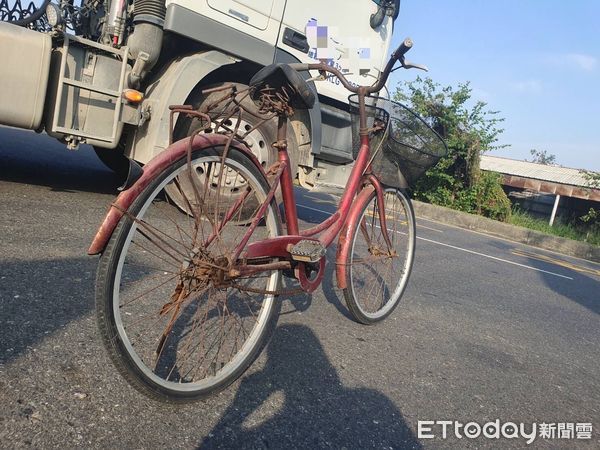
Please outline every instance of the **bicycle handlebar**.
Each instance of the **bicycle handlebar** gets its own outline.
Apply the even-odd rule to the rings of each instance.
[[[385,84],[396,62],[400,60],[402,67],[409,68],[418,68],[424,70],[428,69],[424,66],[404,62],[404,55],[413,47],[413,42],[410,38],[406,38],[400,45],[391,55],[390,59],[378,79],[377,83],[372,86],[356,86],[350,83],[346,77],[337,69],[325,63],[293,63],[288,65],[298,71],[317,70],[321,72],[327,72],[331,73],[337,77],[345,88],[354,93],[359,93],[359,89],[363,88],[366,94],[370,94],[380,91]]]
[[[392,59],[396,60],[399,60],[412,48],[413,44],[413,42],[411,38],[407,37],[400,45],[396,50],[391,56],[391,61]]]

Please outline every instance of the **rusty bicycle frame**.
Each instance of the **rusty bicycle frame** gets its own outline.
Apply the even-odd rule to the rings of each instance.
[[[326,249],[330,247],[348,220],[353,221],[358,220],[359,209],[353,207],[357,193],[369,185],[377,192],[378,202],[384,238],[391,250],[391,246],[386,226],[382,186],[370,170],[370,146],[368,134],[371,130],[366,127],[364,99],[365,93],[362,88],[360,94],[362,101],[360,106],[361,122],[361,147],[347,183],[345,191],[334,214],[322,222],[308,229],[300,230],[296,205],[286,137],[287,127],[287,117],[283,114],[278,114],[278,134],[275,146],[278,151],[278,169],[272,182],[271,188],[262,207],[232,255],[232,260],[236,261],[241,257],[242,261],[258,260],[271,257],[290,258],[290,248],[302,240],[316,240]],[[282,194],[287,234],[273,238],[255,242],[245,247],[255,228],[262,219],[279,186]],[[322,280],[325,261],[324,257],[319,260],[316,276],[312,279],[307,276],[303,261],[297,263],[295,275],[304,291],[311,292],[315,290]],[[341,246],[336,259],[337,266],[342,268],[347,256],[348,246]],[[262,270],[262,265],[242,266],[233,269],[246,275],[250,266],[253,273]],[[233,205],[227,215],[233,215],[236,205]],[[346,278],[338,273],[338,281]],[[282,263],[282,268],[292,268]],[[269,264],[265,268],[270,270]]]
[[[221,161],[222,165],[232,145],[244,152],[270,181],[270,189],[240,241],[230,254],[220,260],[220,264],[207,277],[220,286],[236,287],[234,279],[266,271],[293,269],[302,291],[313,292],[320,284],[324,276],[325,252],[315,264],[292,260],[291,248],[301,241],[313,241],[327,250],[339,234],[340,238],[336,260],[336,273],[339,288],[346,288],[345,262],[350,250],[350,236],[345,235],[360,219],[361,209],[353,206],[360,203],[364,197],[376,192],[383,237],[388,247],[388,254],[373,254],[374,258],[393,257],[392,245],[387,230],[383,186],[371,170],[369,133],[384,130],[376,124],[371,128],[367,127],[365,97],[382,89],[395,63],[399,60],[404,64],[403,56],[413,44],[408,39],[392,55],[376,84],[369,87],[352,85],[339,70],[324,63],[310,64],[290,64],[297,70],[317,70],[323,78],[326,72],[333,73],[350,92],[358,94],[360,121],[360,148],[342,196],[334,214],[320,223],[307,229],[300,230],[287,145],[287,122],[293,111],[284,94],[264,91],[262,97],[266,105],[260,122],[241,136],[238,129],[242,110],[251,114],[240,102],[248,94],[247,90],[236,92],[231,86],[205,90],[204,94],[229,90],[222,98],[209,105],[207,110],[226,100],[236,105],[233,111],[218,120],[214,127],[223,129],[227,134],[194,135],[172,144],[170,148],[146,166],[142,177],[129,189],[121,193],[112,205],[89,250],[88,254],[97,254],[103,250],[118,222],[139,194],[157,174],[174,161],[187,156],[189,177],[198,200],[200,196],[192,175],[191,154],[204,148],[217,144],[226,146]],[[264,122],[278,117],[277,141],[272,146],[278,150],[278,161],[265,172],[244,142],[244,137]],[[282,194],[287,234],[247,244],[266,213],[279,187]],[[237,212],[249,193],[247,189],[229,208],[220,219],[217,214],[217,206],[212,221],[213,231],[203,242],[204,249],[216,238],[223,227]],[[191,106],[171,106],[171,131],[176,114],[182,114],[209,123],[215,123],[206,112],[195,112]],[[224,171],[220,170],[218,186]],[[235,127],[230,125],[237,116]],[[362,228],[368,243],[369,238]]]

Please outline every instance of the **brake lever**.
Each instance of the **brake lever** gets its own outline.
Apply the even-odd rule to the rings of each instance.
[[[421,70],[428,72],[429,70],[427,66],[413,63],[406,61],[403,56],[399,61],[401,64],[401,66],[397,67],[390,72],[394,72],[400,68],[409,69],[413,68]]]
[[[409,62],[404,62],[403,66],[405,69],[409,69],[413,68],[425,71],[426,72],[430,71],[429,70],[427,66],[413,63]]]

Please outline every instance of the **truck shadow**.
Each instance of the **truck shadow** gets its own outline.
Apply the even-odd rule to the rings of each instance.
[[[0,300],[2,307],[0,342],[0,363],[8,363],[44,339],[50,334],[59,331],[71,322],[89,314],[93,308],[93,283],[97,261],[93,258],[71,258],[69,259],[57,259],[10,262],[0,262]]]
[[[600,270],[597,269],[598,276],[595,279],[584,272],[574,271],[557,270],[557,272],[568,274],[573,280],[567,280],[548,274],[542,272],[540,275],[547,287],[548,287],[558,294],[568,299],[577,303],[595,313],[600,315],[600,282],[597,280],[600,275]],[[531,260],[530,264],[534,265],[537,261]]]
[[[380,392],[369,388],[344,386],[337,371],[328,360],[318,339],[310,329],[303,325],[287,324],[277,328],[267,350],[267,360],[263,369],[244,378],[240,385],[233,402],[227,409],[215,427],[199,444],[199,448],[321,448],[325,447],[342,448],[422,448],[405,420],[401,412],[392,401]]]
[[[487,244],[499,250],[508,260],[523,264],[540,270],[539,276],[546,286],[556,293],[583,306],[596,314],[600,314],[600,299],[598,292],[600,285],[600,264],[585,260],[578,261],[567,256],[556,253],[551,253],[543,249],[527,248],[522,247],[515,243],[491,240]],[[554,274],[556,274],[573,278],[573,280],[563,278]]]
[[[118,177],[101,163],[90,146],[84,145],[77,151],[70,151],[62,144],[47,135],[12,128],[0,127],[0,179],[13,182],[30,184],[49,187],[52,191],[73,192],[81,191],[108,194],[117,194],[117,188],[120,184]]]

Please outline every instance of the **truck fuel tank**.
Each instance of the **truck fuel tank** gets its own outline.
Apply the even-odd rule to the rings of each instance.
[[[42,121],[50,68],[52,43],[50,35],[31,30],[4,22],[0,22],[0,124],[29,129],[38,129]]]

